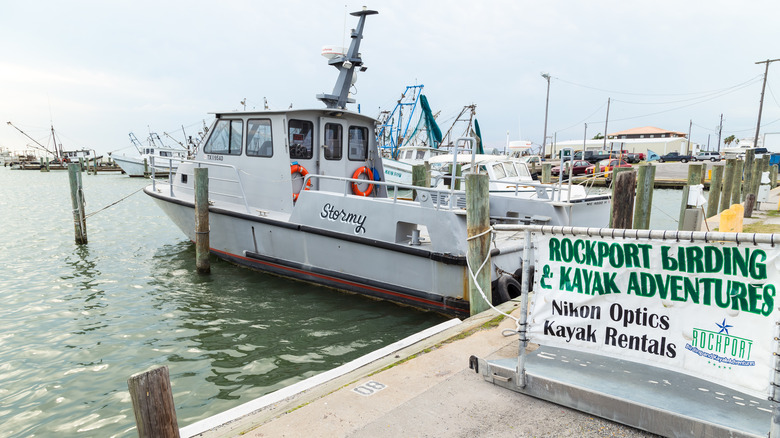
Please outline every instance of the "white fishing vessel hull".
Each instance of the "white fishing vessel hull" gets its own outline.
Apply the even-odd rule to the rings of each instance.
[[[222,209],[217,201],[210,209],[210,246],[213,253],[222,258],[258,270],[443,313],[462,316],[468,314],[468,284],[465,239],[465,216],[448,211],[429,208],[421,209],[416,202],[395,201],[390,199],[375,199],[315,191],[303,191],[298,199],[295,213],[288,218],[238,213],[234,208]],[[159,192],[147,191],[164,211],[191,240],[195,241],[194,205],[181,195],[176,203],[166,194],[164,185]],[[411,230],[398,232],[398,222],[403,223],[429,224],[434,231],[431,235],[423,235],[423,243],[411,246]],[[334,212],[367,212],[362,225],[324,218]],[[457,252],[439,253],[430,242],[437,241],[457,243]],[[503,265],[512,272],[518,268],[519,255],[508,250]],[[522,244],[505,242],[504,247],[511,245],[515,250]],[[365,233],[355,233],[355,227],[364,227]],[[388,231],[394,236],[387,238]]]
[[[124,173],[131,177],[142,177],[146,176],[153,171],[159,176],[163,176],[167,175],[171,172],[175,172],[178,164],[178,159],[175,161],[149,155],[143,155],[136,157],[121,155],[112,155],[112,160],[122,169]]]

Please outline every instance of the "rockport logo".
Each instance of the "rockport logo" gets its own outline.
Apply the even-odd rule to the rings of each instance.
[[[692,339],[685,347],[689,351],[709,360],[708,362],[717,367],[744,366],[755,366],[755,361],[749,360],[753,341],[749,339],[742,338],[730,335],[728,329],[734,327],[731,325],[727,325],[725,318],[722,323],[716,323],[719,331],[711,331],[698,328],[693,328]]]
[[[355,234],[365,233],[364,223],[365,223],[367,216],[347,212],[342,209],[338,209],[327,202],[323,207],[320,217],[332,221],[337,221],[348,224],[356,225],[354,230]]]

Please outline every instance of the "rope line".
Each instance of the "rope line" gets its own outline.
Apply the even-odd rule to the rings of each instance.
[[[91,213],[85,215],[85,219],[90,217],[117,204],[121,202],[144,189],[143,187],[118,200],[102,208]]]
[[[479,284],[476,277],[486,265],[489,259],[489,252],[475,273],[468,259],[466,260],[470,278],[474,283],[479,293],[487,304],[494,310],[500,314],[515,321],[517,328],[514,333],[520,334],[521,324],[519,319],[496,308],[486,296]],[[483,236],[489,233],[494,233],[494,229],[490,227],[485,231],[473,236],[467,237],[467,241],[473,240]]]

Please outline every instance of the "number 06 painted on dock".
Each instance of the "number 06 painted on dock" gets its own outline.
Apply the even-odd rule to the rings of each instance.
[[[386,388],[387,386],[379,382],[375,381],[369,381],[362,384],[354,388],[353,387],[353,391],[361,395],[366,396],[370,396],[379,391]]]

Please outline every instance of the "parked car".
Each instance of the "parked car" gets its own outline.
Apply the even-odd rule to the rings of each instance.
[[[610,160],[605,160],[600,163],[596,165],[592,165],[587,168],[585,173],[592,175],[596,172],[596,167],[599,166],[599,172],[604,172],[609,179],[609,172],[613,169],[617,167],[634,167],[628,163],[624,160],[616,159],[612,159]]]
[[[719,152],[713,151],[702,151],[693,158],[693,161],[708,161],[708,160],[713,162],[721,160],[721,156]]]
[[[659,162],[663,163],[668,161],[670,162],[675,161],[679,161],[683,163],[686,163],[693,160],[693,157],[690,155],[683,155],[676,152],[670,152],[669,154],[663,155],[659,157]]]
[[[576,160],[571,164],[572,168],[572,174],[576,176],[577,175],[584,174],[587,168],[593,164],[585,160]],[[551,169],[551,174],[558,176],[561,170],[561,166],[556,166]],[[569,172],[570,162],[565,162],[563,166],[564,172],[564,176],[568,176]]]

